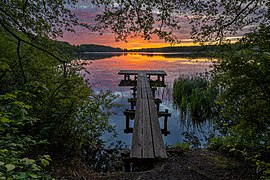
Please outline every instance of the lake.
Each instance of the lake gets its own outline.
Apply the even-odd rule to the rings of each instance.
[[[90,72],[90,74],[85,74],[85,78],[94,84],[93,89],[97,92],[101,90],[109,90],[113,93],[119,96],[115,101],[123,106],[114,110],[115,114],[110,119],[110,123],[116,127],[117,137],[113,138],[108,138],[111,136],[107,135],[103,137],[106,142],[107,146],[113,142],[121,141],[128,146],[130,146],[132,134],[124,134],[125,124],[125,117],[122,112],[126,109],[130,109],[130,104],[127,99],[132,97],[130,87],[119,87],[118,85],[123,78],[123,76],[117,74],[121,70],[164,70],[167,74],[165,81],[168,87],[162,88],[158,88],[155,95],[163,101],[159,108],[163,111],[167,108],[172,115],[173,116],[169,117],[168,124],[169,135],[163,137],[166,145],[171,145],[183,142],[185,137],[183,135],[184,132],[188,132],[196,135],[203,143],[212,126],[210,122],[200,125],[193,124],[189,119],[181,119],[179,110],[174,106],[171,95],[173,82],[175,78],[179,77],[179,75],[194,75],[198,73],[203,73],[210,68],[211,63],[205,58],[190,58],[190,54],[176,53],[86,53],[80,58],[85,60],[89,64],[85,65],[86,70]],[[161,121],[161,127],[163,127],[163,120]],[[131,126],[133,126],[133,121],[131,121]]]

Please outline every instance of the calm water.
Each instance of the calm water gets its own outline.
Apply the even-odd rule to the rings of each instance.
[[[162,99],[162,103],[160,107],[161,110],[169,109],[169,112],[173,114],[168,121],[168,129],[171,133],[167,136],[163,136],[165,144],[170,145],[183,142],[184,138],[182,133],[185,132],[195,133],[200,139],[204,139],[204,138],[212,124],[208,123],[199,126],[193,124],[187,119],[184,120],[180,118],[180,111],[173,106],[171,95],[171,89],[174,79],[183,74],[188,75],[199,73],[202,73],[209,69],[210,63],[204,58],[191,59],[182,54],[172,53],[97,53],[90,53],[83,57],[89,64],[85,66],[91,74],[89,75],[85,75],[85,77],[95,84],[94,89],[95,91],[106,90],[110,90],[115,94],[120,95],[116,100],[116,102],[123,105],[122,107],[114,110],[116,115],[111,116],[110,123],[115,126],[118,136],[112,139],[107,135],[103,137],[107,141],[107,145],[111,144],[112,142],[121,141],[129,146],[131,143],[131,138],[132,134],[124,134],[125,124],[125,117],[122,112],[126,109],[130,109],[130,105],[127,101],[127,99],[132,97],[130,87],[119,87],[118,85],[123,77],[117,74],[121,70],[164,70],[168,75],[166,79],[167,88],[158,88],[155,96]],[[161,125],[163,128],[163,118],[161,117]],[[133,126],[133,121],[130,122],[131,126]]]

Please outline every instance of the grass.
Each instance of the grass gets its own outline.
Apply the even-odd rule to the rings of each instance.
[[[174,82],[173,87],[173,94],[172,92],[174,102],[179,108],[182,113],[183,116],[190,114],[191,117],[193,122],[198,123],[204,122],[208,119],[212,119],[212,109],[214,105],[214,100],[217,94],[214,89],[211,85],[210,79],[206,75],[202,75],[188,76],[184,75],[186,76],[181,76],[177,78]]]

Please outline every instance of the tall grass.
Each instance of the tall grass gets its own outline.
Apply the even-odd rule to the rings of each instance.
[[[187,114],[190,114],[193,122],[197,123],[201,123],[206,121],[207,119],[211,119],[213,116],[212,109],[214,105],[214,100],[217,94],[217,91],[213,88],[211,86],[211,81],[207,74],[203,75],[198,75],[190,76],[184,75],[180,76],[176,79],[175,80],[173,86],[173,91],[172,95],[173,95],[174,102],[179,108],[182,113],[182,116],[186,117]]]

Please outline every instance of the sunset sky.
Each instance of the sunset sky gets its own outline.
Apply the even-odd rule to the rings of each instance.
[[[93,32],[82,27],[75,27],[76,34],[68,32],[64,33],[64,37],[59,39],[59,40],[68,42],[75,45],[86,44],[94,44],[103,45],[128,49],[152,48],[171,46],[171,44],[163,42],[165,41],[158,38],[154,36],[149,42],[139,37],[133,38],[129,38],[127,42],[119,41],[121,42],[116,42],[113,33],[106,31],[101,37],[98,32]],[[80,22],[84,22],[90,24],[95,24],[95,16],[99,13],[100,9],[94,7],[89,3],[85,2],[81,2],[76,5],[72,10],[78,18]],[[177,34],[182,43],[175,45],[178,46],[190,46],[195,45],[190,38],[190,30],[191,28],[187,21],[182,21],[182,27]]]

